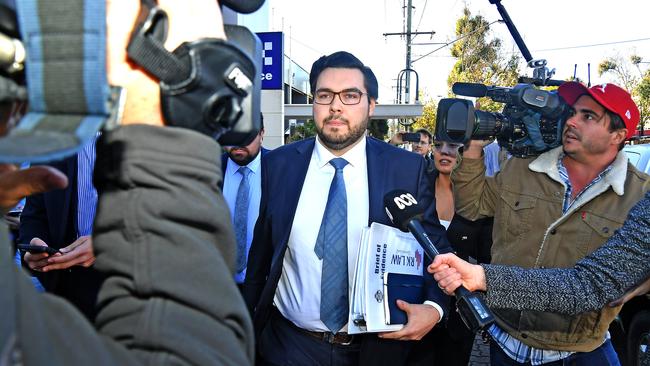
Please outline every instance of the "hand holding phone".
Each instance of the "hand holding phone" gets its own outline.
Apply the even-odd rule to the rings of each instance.
[[[45,246],[26,244],[18,244],[17,247],[19,250],[28,252],[32,254],[46,253],[50,255],[53,255],[57,253],[60,253],[59,250],[51,247]]]
[[[420,133],[402,133],[401,136],[403,141],[406,142],[420,142],[421,137]]]

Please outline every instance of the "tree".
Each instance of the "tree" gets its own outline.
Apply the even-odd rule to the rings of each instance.
[[[368,123],[368,134],[371,136],[381,140],[385,140],[389,130],[388,123],[387,119],[371,119]]]
[[[629,91],[633,90],[638,83],[639,78],[640,77],[632,73],[631,66],[636,66],[638,70],[638,64],[642,59],[638,56],[634,55],[630,57],[630,63],[628,63],[620,56],[609,57],[599,63],[598,70],[599,77],[607,73],[614,75],[615,83]],[[637,61],[637,65],[633,64]]]
[[[289,143],[311,137],[316,135],[316,127],[313,120],[309,119],[303,124],[294,126],[286,142]],[[384,140],[388,132],[388,121],[385,119],[373,119],[368,122],[368,131],[369,135],[379,139]]]
[[[415,130],[423,128],[434,134],[435,130],[436,122],[437,102],[431,99],[424,104],[423,109],[423,113],[421,117],[417,118],[415,122],[411,125],[411,129]]]
[[[637,97],[636,101],[640,111],[640,129],[643,131],[650,130],[650,69],[644,73],[642,78],[634,90]]]
[[[650,123],[650,69],[643,73],[640,68],[642,61],[642,57],[635,55],[631,55],[628,62],[621,56],[608,57],[599,64],[598,70],[599,76],[606,74],[613,76],[613,82],[623,87],[629,91],[638,107],[640,112],[640,128],[646,129],[650,128],[647,124]],[[633,70],[636,69],[636,74]]]
[[[448,77],[448,85],[450,89],[454,82],[469,82],[489,85],[512,86],[516,84],[519,74],[519,56],[515,55],[508,57],[501,52],[502,43],[499,38],[489,39],[489,22],[483,17],[479,15],[473,16],[470,10],[466,7],[463,11],[463,15],[456,21],[456,36],[459,40],[452,45],[451,55],[458,59]],[[490,111],[500,111],[504,105],[492,101],[488,98],[480,98],[481,108]]]
[[[288,143],[304,139],[316,135],[316,130],[314,120],[310,119],[305,122],[305,123],[300,125],[296,125],[285,143]]]

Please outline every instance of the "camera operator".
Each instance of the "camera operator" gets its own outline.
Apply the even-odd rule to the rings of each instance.
[[[103,134],[97,145],[97,159],[94,181],[100,196],[93,233],[93,244],[96,255],[95,268],[107,276],[99,291],[96,329],[67,302],[54,296],[37,294],[25,276],[10,263],[5,225],[0,228],[5,250],[1,250],[0,281],[0,307],[4,313],[0,328],[0,364],[107,365],[151,364],[238,365],[252,364],[254,351],[252,325],[243,301],[232,279],[234,271],[234,239],[227,207],[218,188],[222,176],[219,165],[220,148],[212,138],[184,128],[162,128],[166,121],[161,112],[160,90],[157,82],[134,63],[127,60],[126,47],[141,7],[138,1],[108,0],[107,7],[108,80],[110,84],[124,86],[128,92],[121,127]],[[207,37],[225,39],[219,5],[213,0],[176,1],[160,0],[158,5],[170,16],[166,49],[174,49],[182,42]],[[4,164],[0,174],[0,207],[11,208],[22,196],[63,187],[68,183],[64,175],[50,167],[41,166],[19,171]],[[244,2],[227,2],[236,10]]]
[[[568,82],[559,87],[559,94],[574,110],[567,120],[562,135],[562,145],[535,158],[510,159],[493,178],[485,177],[481,143],[473,140],[465,151],[461,164],[452,174],[457,212],[470,220],[494,216],[492,264],[514,265],[525,268],[572,267],[580,259],[600,247],[623,223],[625,215],[647,190],[649,177],[628,164],[625,154],[620,151],[626,138],[633,134],[639,120],[639,111],[628,93],[616,85],[605,84],[587,88],[579,83]],[[619,364],[607,332],[609,324],[621,308],[615,307],[573,316],[532,311],[500,310],[494,312],[498,323],[489,329],[491,337],[491,364],[496,365],[540,364],[570,361],[580,365],[594,364],[605,365]]]

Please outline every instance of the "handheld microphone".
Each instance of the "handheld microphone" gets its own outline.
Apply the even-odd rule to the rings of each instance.
[[[431,261],[440,253],[432,242],[422,226],[420,219],[423,215],[424,209],[418,205],[417,201],[411,193],[403,190],[394,190],[384,195],[384,204],[386,212],[393,223],[402,231],[411,233],[422,247]],[[462,285],[454,291],[457,298],[457,307],[461,318],[467,327],[473,332],[485,328],[494,322],[494,316],[481,297],[474,293],[469,291]]]

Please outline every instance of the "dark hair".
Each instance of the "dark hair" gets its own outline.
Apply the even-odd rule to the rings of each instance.
[[[610,119],[608,129],[611,133],[617,130],[626,128],[626,126],[623,120],[618,114],[608,110],[605,110],[606,115],[608,115]],[[619,152],[625,145],[625,141],[624,141],[619,144],[618,148]]]
[[[356,57],[350,53],[343,51],[339,51],[327,56],[323,56],[313,63],[310,73],[309,80],[312,93],[316,91],[316,83],[321,72],[327,68],[349,68],[358,69],[364,75],[364,87],[366,88],[369,98],[378,99],[378,83],[374,74],[370,68],[366,66]]]
[[[424,135],[428,136],[429,140],[429,143],[432,143],[433,141],[432,135],[427,129],[421,128],[414,132],[421,134],[425,134]]]

